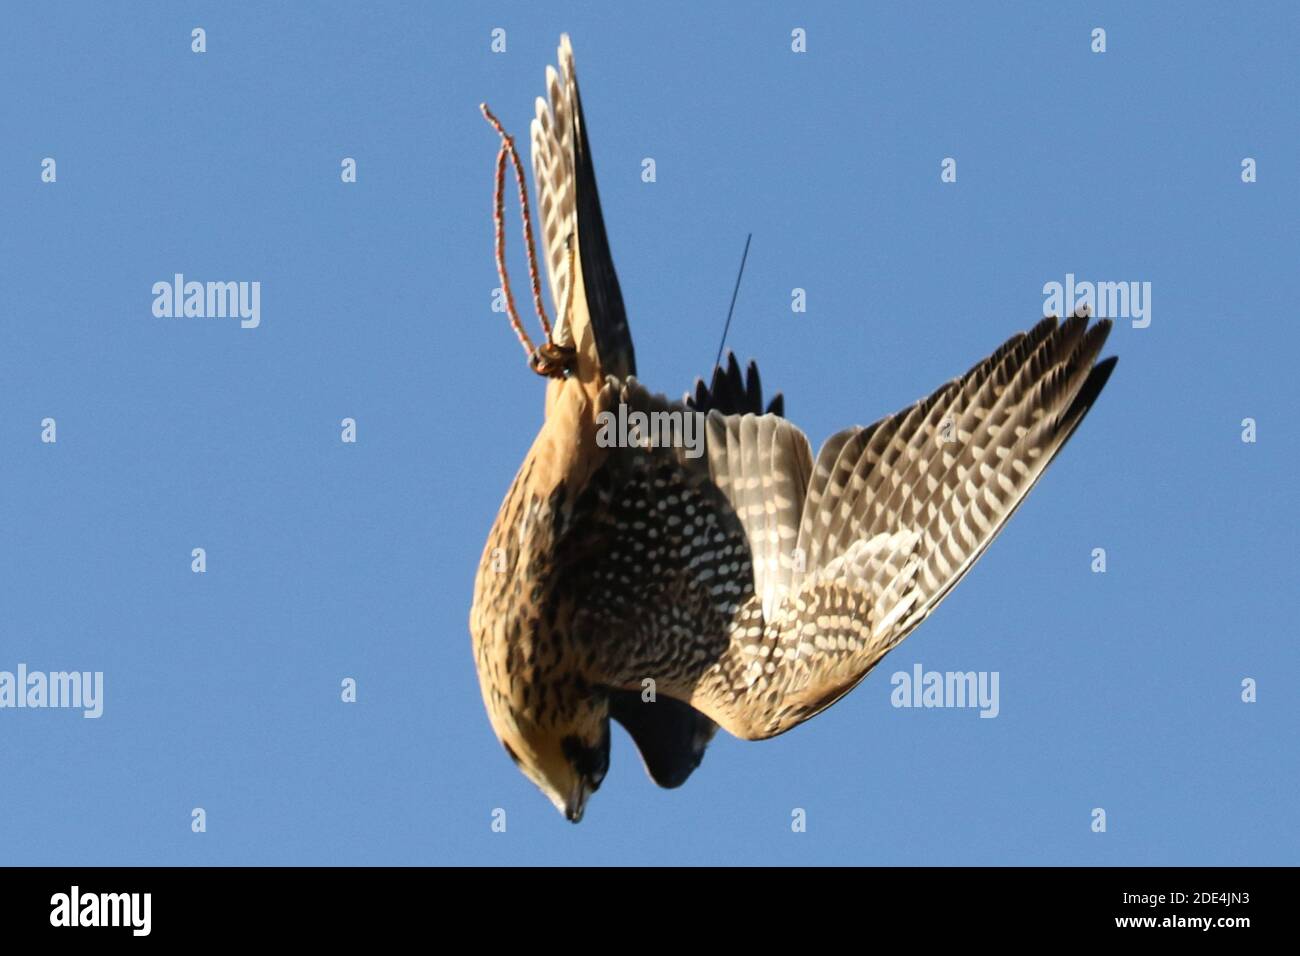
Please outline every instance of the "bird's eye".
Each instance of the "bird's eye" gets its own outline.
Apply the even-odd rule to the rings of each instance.
[[[593,791],[600,786],[608,769],[610,740],[607,725],[601,740],[596,746],[587,746],[576,736],[571,735],[564,738],[562,742],[563,752],[576,771],[590,783]]]

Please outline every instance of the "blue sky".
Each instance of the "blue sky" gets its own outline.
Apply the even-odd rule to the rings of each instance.
[[[20,864],[853,863],[916,864],[1294,864],[1299,862],[1295,598],[1296,326],[1290,314],[1298,243],[1296,9],[1288,5],[941,5],[625,5],[616,18],[591,5],[151,4],[128,16],[99,4],[29,4],[0,13],[0,448],[0,669],[104,671],[104,716],[90,721],[69,710],[0,710],[0,862]],[[609,233],[645,382],[677,395],[712,361],[746,232],[755,236],[729,342],[787,396],[787,412],[815,442],[908,404],[1038,319],[1049,281],[1150,281],[1151,326],[1119,322],[1106,349],[1122,359],[1098,406],[999,539],[946,603],[852,694],[820,717],[769,743],[719,737],[685,788],[658,791],[617,729],[610,774],[579,827],[568,825],[507,760],[484,716],[466,629],[474,571],[495,511],[541,419],[542,391],[492,301],[491,176],[497,141],[476,110],[484,99],[522,140],[561,30],[572,34]],[[892,708],[889,674],[915,666],[1000,673],[1000,714]],[[153,316],[151,286],[180,272],[195,280],[259,280],[262,324]],[[339,701],[342,678],[357,679],[358,703]],[[358,182],[340,182],[341,158],[357,159]],[[507,53],[489,52],[492,28],[507,29]],[[357,444],[340,442],[342,418],[358,421]],[[206,548],[207,573],[190,572],[192,548]],[[207,53],[190,52],[192,28],[207,30]],[[791,289],[807,290],[807,313],[791,313]],[[807,30],[807,54],[790,52],[793,28]],[[957,159],[957,182],[939,182],[944,157]],[[1106,28],[1107,52],[1090,52],[1092,28]],[[192,808],[207,811],[207,833],[191,833]],[[1242,158],[1256,159],[1258,182],[1242,183]],[[44,418],[57,420],[57,444],[40,441]],[[43,158],[57,160],[57,182],[41,183]],[[1096,547],[1107,549],[1107,573],[1089,570]],[[1245,677],[1258,681],[1258,702],[1240,700]],[[640,181],[643,158],[656,159],[657,182]],[[1107,833],[1091,832],[1094,807],[1106,809]],[[507,810],[507,833],[489,829],[496,807]],[[792,809],[806,810],[807,832],[791,832]],[[1257,442],[1240,440],[1245,417],[1257,420]]]

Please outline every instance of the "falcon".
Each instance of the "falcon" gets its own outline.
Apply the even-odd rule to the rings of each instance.
[[[847,694],[942,601],[992,541],[1087,414],[1114,368],[1115,357],[1097,361],[1111,324],[1082,316],[1044,319],[923,399],[868,426],[851,426],[831,436],[814,456],[807,436],[785,418],[780,396],[764,407],[757,366],[742,372],[733,354],[679,403],[648,391],[637,379],[633,344],[605,230],[570,42],[565,36],[531,125],[532,164],[554,326],[547,319],[535,267],[531,284],[547,340],[535,349],[518,322],[504,269],[501,196],[507,154],[515,160],[529,248],[533,240],[521,165],[498,123],[504,141],[497,165],[497,257],[513,321],[534,370],[546,378],[545,417],[491,528],[478,570],[469,622],[480,685],[489,720],[506,753],[568,819],[577,823],[608,770],[611,719],[631,734],[651,778],[662,787],[678,787],[692,774],[718,727],[746,741],[770,738],[810,719]],[[701,416],[705,447],[691,456],[670,441],[601,441],[599,423],[633,413]]]

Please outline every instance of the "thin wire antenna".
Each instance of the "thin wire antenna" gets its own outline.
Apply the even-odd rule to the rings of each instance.
[[[714,365],[716,369],[719,365],[734,311],[752,237],[752,231],[747,237],[725,324]]]

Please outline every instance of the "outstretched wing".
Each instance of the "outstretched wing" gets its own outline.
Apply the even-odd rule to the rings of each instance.
[[[580,357],[598,358],[599,373],[623,378],[635,374],[635,358],[623,302],[606,235],[569,38],[562,34],[558,52],[559,69],[548,66],[546,73],[547,99],[538,98],[531,127],[532,161],[539,210],[546,270],[556,316],[553,337],[557,344],[578,348]]]
[[[597,626],[624,639],[593,644],[592,664],[612,686],[633,686],[647,678],[740,737],[761,738],[780,733],[820,712],[853,687],[941,601],[995,537],[1087,413],[1112,371],[1115,359],[1095,363],[1110,326],[1077,317],[1060,324],[1053,318],[1010,340],[968,372],[914,405],[865,428],[851,428],[830,438],[813,463],[803,433],[777,416],[709,414],[704,456],[693,462],[679,447],[672,455],[644,448],[613,456],[603,547],[612,563],[586,599],[608,600]],[[644,401],[625,386],[621,401]]]

